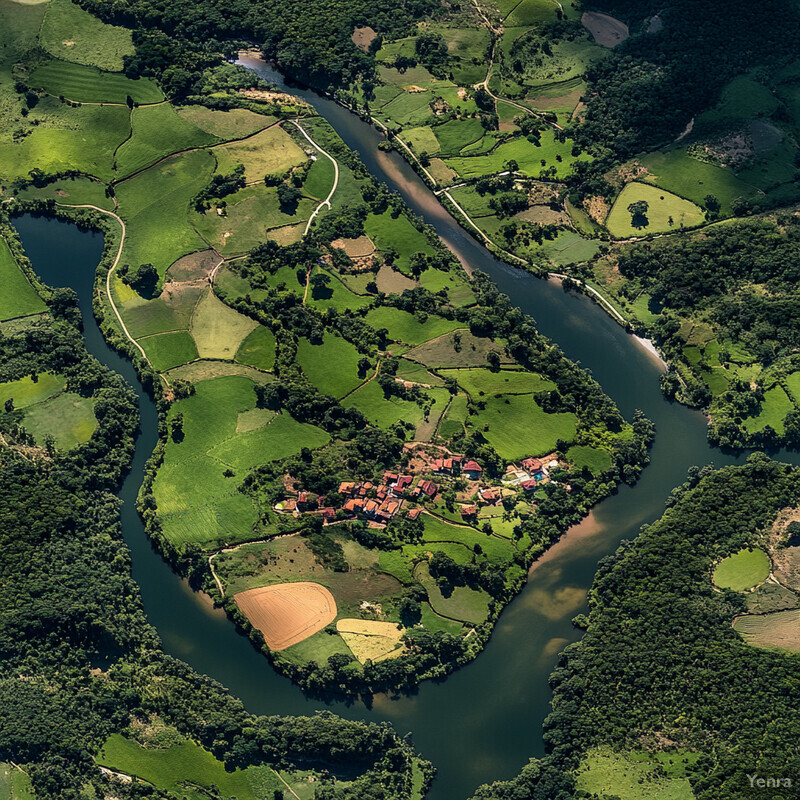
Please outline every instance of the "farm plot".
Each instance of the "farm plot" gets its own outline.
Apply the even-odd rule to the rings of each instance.
[[[309,637],[322,629],[336,618],[337,608],[333,595],[322,585],[310,582],[297,582],[252,589],[234,595],[235,602],[248,619],[262,634],[269,648],[274,651],[280,651]]]
[[[458,155],[465,147],[481,139],[485,135],[485,130],[479,119],[472,118],[460,120],[452,120],[434,128],[433,131],[440,146],[441,153],[445,156]]]
[[[96,17],[69,0],[50,0],[39,35],[40,45],[52,55],[64,60],[95,67],[112,72],[121,71],[124,67],[123,58],[134,53],[131,31],[126,28],[105,24]]]
[[[235,108],[226,110],[211,109],[200,105],[191,105],[174,108],[178,115],[185,121],[222,141],[244,138],[272,125],[277,121],[275,117],[256,113],[248,110]]]
[[[198,358],[198,354],[194,340],[188,331],[173,331],[140,338],[138,342],[144,349],[148,359],[156,371],[163,372]]]
[[[218,161],[218,172],[223,173],[230,172],[236,164],[242,164],[245,168],[245,179],[249,182],[263,181],[265,175],[281,177],[293,167],[304,163],[308,157],[280,125],[274,125],[239,142],[220,145],[212,149]]]
[[[31,74],[30,81],[31,86],[44,91],[56,97],[64,97],[69,100],[84,103],[104,103],[125,104],[129,96],[136,103],[156,103],[163,100],[164,96],[155,82],[142,78],[133,80],[120,73],[103,72],[95,67],[61,61],[55,59],[40,66]]]
[[[206,797],[212,792],[222,800],[264,800],[283,788],[283,784],[272,769],[261,765],[228,771],[223,763],[210,752],[191,741],[185,741],[166,748],[143,748],[138,742],[113,733],[106,741],[96,759],[98,763],[110,769],[136,776],[171,796],[197,798]]]
[[[628,27],[622,22],[609,15],[596,12],[584,12],[581,18],[581,22],[599,45],[611,48],[626,40],[629,35]]]
[[[544,22],[554,22],[557,18],[556,12],[558,5],[550,0],[521,0],[521,2],[507,2],[503,1],[501,8],[507,8],[504,25],[508,27],[525,27]]]
[[[757,548],[753,549],[744,549],[722,560],[717,566],[714,572],[714,583],[721,588],[726,588],[741,592],[752,588],[762,582],[768,577],[770,570],[770,563],[769,558],[763,550]]]
[[[361,411],[370,422],[382,428],[386,428],[401,420],[417,426],[424,421],[424,410],[416,403],[393,396],[386,398],[378,382],[373,380],[358,389],[346,398],[344,405],[354,407]]]
[[[306,299],[309,306],[321,309],[333,308],[340,312],[344,312],[350,309],[357,309],[371,304],[373,297],[360,295],[352,291],[339,273],[322,269],[316,265],[313,271],[311,287]],[[327,274],[331,281],[325,286],[313,286],[313,275]],[[408,280],[400,273],[393,273],[403,280]],[[370,279],[374,276],[370,273],[366,273]],[[390,269],[384,266],[384,270]]]
[[[361,384],[368,375],[359,373],[358,362],[361,356],[351,343],[328,331],[320,344],[314,344],[305,338],[298,340],[297,361],[310,381],[323,393],[337,398],[341,397]]]
[[[35,796],[28,775],[19,768],[8,763],[0,762],[0,800],[35,800]]]
[[[139,295],[115,275],[112,284],[112,291],[115,301],[120,307],[122,317],[132,336],[136,339],[161,333],[188,329],[193,312],[203,292],[202,286],[167,283],[160,296],[149,301]]]
[[[566,453],[566,459],[578,469],[587,468],[594,475],[599,475],[611,468],[612,462],[610,453],[606,450],[600,448],[582,445],[577,445],[570,448]]]
[[[404,655],[406,649],[400,640],[406,631],[395,623],[370,620],[352,619],[342,619],[336,622],[337,630],[358,661],[363,664],[369,659],[374,663]]]
[[[30,185],[21,190],[17,195],[21,200],[54,200],[59,203],[72,205],[89,204],[113,211],[114,207],[113,199],[106,197],[106,185],[98,181],[83,177],[70,177],[59,179],[42,187]]]
[[[273,333],[266,327],[259,325],[241,343],[235,357],[237,362],[251,366],[261,370],[271,370],[274,365],[276,349],[276,341]]]
[[[706,221],[703,211],[693,203],[656,187],[636,182],[632,182],[626,185],[617,198],[606,221],[606,227],[613,236],[622,238],[653,233],[666,232],[695,227]],[[629,206],[639,202],[647,203],[647,210],[643,213],[636,213],[629,210]]]
[[[540,455],[554,449],[558,439],[570,442],[576,435],[578,418],[572,413],[546,413],[534,401],[532,395],[511,395],[485,400],[486,407],[470,418],[474,426],[504,460],[514,460],[530,455]]]
[[[124,177],[153,164],[169,155],[185,150],[204,146],[219,141],[216,137],[199,128],[188,119],[178,114],[172,104],[164,103],[159,105],[135,108],[131,113],[131,121],[132,133],[130,138],[122,144],[116,154],[116,165],[119,176]]]
[[[477,369],[445,369],[440,372],[445,377],[450,377],[456,380],[461,387],[471,395],[480,396],[494,394],[528,394],[535,392],[555,389],[555,384],[535,373],[519,370],[500,370],[496,372],[492,371],[487,368]]]
[[[408,217],[403,214],[396,219],[392,218],[389,212],[378,215],[369,213],[365,222],[366,232],[374,242],[378,249],[385,253],[391,249],[396,255],[391,262],[402,271],[407,272],[410,267],[410,257],[414,254],[420,252],[432,254],[432,249],[424,234],[417,230],[412,224]]]
[[[121,262],[136,265],[152,262],[162,276],[171,264],[184,255],[207,248],[207,244],[190,225],[187,216],[190,200],[209,182],[214,166],[213,156],[208,151],[200,150],[177,155],[117,185],[117,198],[120,205],[120,214],[129,225]]]
[[[463,327],[463,323],[439,317],[429,317],[422,321],[413,314],[393,307],[384,306],[370,310],[365,317],[366,322],[376,329],[386,328],[389,332],[388,336],[393,340],[413,345],[420,344],[432,338],[440,336],[450,331]]]
[[[749,645],[766,649],[779,649],[794,652],[800,652],[800,610],[794,609],[764,615],[754,616],[748,615],[739,617],[734,624],[734,629],[738,631]]]
[[[407,358],[433,368],[460,368],[486,366],[488,354],[493,351],[499,355],[501,364],[509,364],[514,363],[504,354],[504,344],[484,337],[477,337],[467,330],[458,330],[423,343],[406,353]]]
[[[17,263],[4,238],[0,238],[0,284],[2,288],[0,295],[0,320],[6,320],[47,311],[47,307]]]
[[[778,434],[784,433],[784,420],[789,411],[793,410],[794,406],[782,386],[777,385],[765,391],[760,411],[757,416],[744,419],[743,424],[745,429],[750,433],[755,433],[762,430],[769,424]]]
[[[231,360],[235,357],[242,343],[258,326],[257,322],[243,315],[221,302],[210,287],[205,290],[196,307],[191,321],[190,332],[196,344],[198,356],[203,358]]]

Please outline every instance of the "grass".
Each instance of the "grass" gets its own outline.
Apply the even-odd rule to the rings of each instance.
[[[297,352],[297,362],[302,368],[311,383],[323,393],[339,398],[360,385],[366,376],[359,376],[357,364],[361,356],[351,343],[329,332],[325,334],[322,344],[314,344],[304,338],[299,340]]]
[[[561,229],[553,240],[544,239],[541,249],[549,259],[557,265],[562,266],[572,263],[581,263],[591,260],[599,250],[600,245],[597,241],[584,239],[576,232]]]
[[[227,771],[225,765],[211,753],[190,740],[165,749],[144,749],[135,741],[126,738],[119,734],[112,734],[106,741],[97,758],[98,763],[112,769],[136,776],[152,784],[159,789],[192,800],[201,800],[207,797],[212,787],[216,787],[220,797],[226,800],[272,800],[275,791],[282,789],[283,785],[273,770],[265,766],[251,766],[244,770]]]
[[[766,579],[770,572],[770,559],[763,550],[756,548],[754,549],[744,549],[723,559],[716,567],[714,573],[714,583],[721,588],[726,588],[740,592],[745,591],[752,588]]]
[[[487,362],[487,356],[490,351],[496,352],[500,355],[501,363],[512,363],[503,352],[504,348],[503,344],[484,337],[477,337],[467,330],[459,331],[438,337],[422,344],[409,351],[406,355],[411,359],[431,367],[445,368],[449,367],[456,368],[475,366],[485,366]],[[459,337],[458,343],[455,337]]]
[[[581,469],[585,467],[589,469],[593,475],[599,475],[611,468],[612,464],[611,456],[608,451],[594,447],[581,445],[577,445],[570,448],[566,453],[567,461],[574,465],[576,468]]]
[[[458,434],[463,433],[464,429],[464,423],[467,418],[467,397],[463,395],[454,396],[439,426],[438,435],[445,439],[449,439]]]
[[[733,79],[724,89],[719,103],[712,109],[699,116],[697,120],[698,126],[708,123],[714,123],[730,120],[749,120],[759,117],[768,117],[772,115],[778,106],[778,101],[768,88],[747,75],[741,75]]]
[[[740,179],[730,170],[697,160],[688,155],[685,149],[676,149],[667,151],[658,151],[647,155],[639,160],[648,170],[649,174],[642,179],[688,199],[697,204],[703,204],[706,194],[714,194],[721,203],[721,212],[725,215],[731,215],[731,202],[740,197],[752,196],[755,192],[754,187]]]
[[[266,327],[259,325],[242,341],[234,359],[240,363],[252,366],[262,370],[271,370],[274,366],[276,350],[276,341],[272,332]]]
[[[432,254],[433,250],[423,233],[417,230],[404,213],[394,219],[388,211],[379,215],[369,213],[365,223],[366,232],[374,242],[377,248],[385,253],[390,247],[398,254],[392,263],[402,271],[407,272],[410,266],[410,257],[417,252]]]
[[[128,96],[136,103],[157,103],[163,100],[164,96],[155,82],[148,79],[131,79],[120,73],[104,72],[92,66],[71,63],[55,59],[40,66],[31,74],[30,85],[55,96],[82,103],[104,103],[125,104]]]
[[[335,173],[334,166],[330,159],[323,156],[316,159],[308,171],[303,187],[303,193],[321,201],[327,197],[333,184]]]
[[[469,118],[460,120],[452,120],[435,128],[434,133],[440,145],[441,153],[445,155],[458,155],[464,147],[477,141],[484,136],[485,130],[479,119]]]
[[[0,384],[0,404],[4,404],[8,400],[13,398],[15,408],[22,409],[50,398],[65,390],[67,381],[60,375],[46,372],[39,374],[35,383],[29,375],[21,379]]]
[[[112,284],[112,291],[115,301],[121,308],[121,314],[133,338],[140,338],[166,332],[188,330],[193,312],[203,292],[203,288],[199,286],[184,286],[179,289],[164,290],[159,297],[152,300],[146,300],[125,284],[115,275]]]
[[[220,216],[213,208],[204,213],[190,212],[191,222],[203,237],[220,252],[227,256],[245,253],[271,236],[268,231],[276,229],[285,230],[285,226],[297,226],[296,234],[282,244],[298,240],[316,204],[313,200],[302,198],[294,214],[285,214],[280,207],[276,187],[268,187],[261,183],[244,189],[227,198],[226,216]]]
[[[120,176],[126,176],[144,168],[173,153],[214,143],[217,138],[196,126],[188,119],[178,114],[172,105],[166,104],[136,108],[131,113],[132,136],[119,149],[116,155],[116,166]]]
[[[380,111],[379,116],[388,121],[404,126],[414,126],[426,124],[434,118],[430,106],[430,104],[436,97],[429,91],[410,93],[402,93],[385,105]]]
[[[64,105],[54,98],[47,97],[42,99],[27,119],[38,122],[21,141],[0,140],[0,176],[6,179],[28,176],[29,170],[36,168],[50,174],[75,170],[108,181],[114,177],[113,160],[114,151],[126,138],[130,132],[129,111],[125,106],[102,106],[85,105],[75,108]]]
[[[19,192],[17,196],[22,200],[54,200],[59,203],[76,205],[91,204],[107,210],[114,210],[114,204],[112,199],[106,196],[106,184],[83,177],[72,177],[57,180],[42,187],[38,187],[31,185]]]
[[[245,177],[248,182],[262,181],[266,175],[281,176],[293,167],[302,164],[307,160],[307,156],[283,128],[277,124],[243,141],[218,146],[213,149],[218,161],[218,172],[229,173],[237,163],[245,166]]]
[[[478,624],[484,620],[488,614],[489,595],[483,590],[473,590],[467,587],[455,587],[449,597],[444,597],[435,582],[431,577],[426,564],[420,564],[417,568],[415,573],[419,581],[427,589],[430,605],[437,614],[453,619],[462,620],[469,623]]]
[[[456,329],[462,327],[464,323],[435,316],[430,316],[424,321],[420,321],[414,314],[388,306],[383,306],[369,311],[365,318],[366,322],[376,329],[387,328],[391,339],[413,345],[417,345]]]
[[[557,19],[556,14],[557,4],[549,0],[522,0],[516,4],[509,2],[504,7],[512,9],[504,19],[504,25],[508,27],[523,26],[529,26],[543,22],[553,22]]]
[[[90,398],[84,398],[72,392],[64,392],[42,402],[31,405],[25,410],[23,424],[39,445],[43,445],[47,437],[52,437],[58,450],[67,450],[89,441],[97,426],[97,421],[94,414],[94,404]]]
[[[784,433],[784,418],[789,411],[793,410],[794,406],[782,386],[777,385],[765,391],[760,412],[757,416],[744,419],[743,426],[750,433],[759,432],[769,425],[779,434]]]
[[[98,19],[69,0],[50,0],[40,33],[40,42],[42,47],[54,56],[61,59],[95,67],[113,72],[122,70],[124,57],[135,53],[130,29],[105,24]]]
[[[0,762],[0,800],[34,800],[35,796],[32,789],[29,777],[19,769],[7,763]]]
[[[414,402],[404,400],[394,396],[387,399],[377,381],[371,381],[347,397],[343,404],[347,407],[355,407],[363,413],[370,423],[375,424],[382,428],[387,428],[400,420],[417,425],[423,421],[424,414],[422,409]]]
[[[226,110],[211,109],[200,105],[189,105],[174,109],[182,119],[220,140],[226,141],[243,138],[267,127],[275,122],[276,118],[266,115],[258,114],[248,110],[235,108]]]
[[[626,185],[617,198],[606,221],[606,226],[612,235],[619,238],[644,235],[650,233],[668,232],[698,226],[705,221],[704,213],[698,206],[663,189],[638,182],[633,182]],[[646,217],[648,224],[642,227],[633,227],[631,212],[627,210],[629,205],[639,201],[646,201],[649,205]]]
[[[517,137],[508,142],[502,143],[489,153],[484,155],[463,156],[445,159],[445,163],[465,178],[472,178],[496,174],[507,169],[510,161],[515,161],[521,174],[530,177],[539,177],[543,171],[554,169],[556,178],[560,179],[568,177],[572,171],[571,165],[577,160],[590,161],[591,157],[584,154],[577,157],[572,155],[573,141],[568,139],[564,142],[556,141],[552,128],[548,128],[541,133],[541,145],[537,146],[523,137]]]
[[[334,308],[340,312],[363,307],[371,304],[373,297],[356,294],[350,289],[336,272],[323,270],[318,266],[314,268],[314,275],[321,272],[328,274],[331,279],[329,285],[323,288],[310,288],[307,300],[307,305],[323,310],[329,308]],[[394,273],[404,280],[408,280],[399,273]],[[374,277],[371,273],[366,273],[370,280]],[[384,286],[381,291],[387,291]]]
[[[3,288],[0,292],[0,320],[6,320],[47,311],[47,307],[17,263],[4,239],[0,238],[0,284]]]
[[[603,749],[595,748],[587,753],[581,763],[576,776],[576,789],[589,795],[607,797],[616,797],[620,800],[693,800],[694,796],[689,780],[685,776],[685,767],[696,760],[698,754],[665,752],[657,755],[643,752],[622,754]]]
[[[408,128],[402,132],[402,137],[411,147],[417,154],[426,153],[430,155],[437,154],[440,149],[440,143],[433,130],[430,126],[420,126],[422,127]]]
[[[577,428],[577,417],[571,413],[546,413],[535,403],[531,395],[513,395],[499,398],[492,398],[486,401],[486,408],[471,418],[474,426],[504,460],[515,460],[525,456],[539,455],[555,449],[558,438],[568,442],[574,438]]]
[[[800,652],[800,637],[798,633],[800,629],[800,610],[794,609],[758,616],[740,616],[736,621],[734,627],[744,638],[747,643],[753,646],[768,649],[779,649],[794,652]]]
[[[234,359],[243,341],[258,327],[258,323],[231,308],[218,299],[209,286],[198,303],[191,320],[190,331],[197,348],[197,353],[200,358],[222,359],[230,360]]]
[[[138,340],[139,344],[143,347],[151,364],[157,371],[162,372],[198,358],[198,352],[194,340],[188,331],[173,331],[154,335]]]
[[[486,534],[475,529],[460,525],[452,525],[438,518],[426,514],[422,517],[424,521],[423,542],[452,542],[461,544],[473,553],[475,545],[480,545],[483,554],[476,558],[477,564],[484,560],[499,565],[508,565],[512,560],[515,551],[513,545],[507,540]],[[471,556],[455,559],[461,563],[467,563],[471,560]]]
[[[210,179],[214,165],[213,157],[206,151],[192,151],[169,159],[119,184],[117,188],[117,198],[120,205],[120,213],[129,225],[121,262],[130,264],[153,263],[162,276],[171,264],[183,255],[206,248],[206,244],[189,223],[187,216],[190,201]]]
[[[555,389],[555,384],[535,373],[519,370],[501,370],[497,372],[482,368],[460,370],[448,369],[440,371],[443,376],[454,378],[466,392],[477,397],[490,394],[529,394],[533,392]]]

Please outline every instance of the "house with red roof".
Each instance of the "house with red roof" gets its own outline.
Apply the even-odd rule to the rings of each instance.
[[[422,507],[417,507],[410,510],[407,515],[408,518],[414,520],[418,518],[422,512]]]
[[[483,470],[481,466],[474,460],[469,460],[463,465],[462,470],[470,480],[480,480],[482,476]]]
[[[432,499],[435,497],[438,491],[436,484],[428,480],[423,480],[419,482],[417,489],[419,496],[426,495]]]
[[[477,507],[473,505],[461,506],[461,514],[462,518],[467,519],[474,519],[477,515]]]

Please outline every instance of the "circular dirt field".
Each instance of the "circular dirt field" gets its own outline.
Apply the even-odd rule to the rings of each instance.
[[[581,18],[581,23],[592,35],[596,43],[606,47],[614,47],[629,37],[629,31],[626,24],[608,15],[596,12],[585,12]]]
[[[307,582],[281,584],[244,591],[236,594],[233,599],[248,619],[263,635],[270,649],[274,651],[283,650],[307,638],[322,629],[334,620],[337,614],[335,599],[328,589],[319,584]]]

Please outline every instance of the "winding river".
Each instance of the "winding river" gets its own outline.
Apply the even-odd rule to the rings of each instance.
[[[157,440],[156,407],[142,389],[130,363],[107,347],[90,311],[94,273],[102,252],[102,237],[53,219],[26,215],[14,221],[37,273],[50,285],[73,287],[78,294],[84,319],[87,348],[102,362],[123,375],[138,392],[142,426],[132,468],[121,489],[123,534],[132,554],[132,568],[149,618],[160,634],[166,651],[223,683],[256,714],[308,714],[325,707],[348,718],[391,722],[401,734],[411,730],[417,748],[438,767],[438,777],[429,796],[432,800],[463,800],[481,783],[514,776],[529,757],[543,755],[542,726],[551,698],[547,680],[563,647],[580,636],[569,620],[586,609],[586,599],[599,559],[615,550],[622,539],[635,537],[641,525],[659,517],[670,490],[684,480],[688,466],[713,462],[719,466],[743,460],[708,447],[703,415],[663,399],[659,389],[660,361],[586,297],[564,293],[556,281],[543,281],[498,261],[453,220],[401,156],[378,150],[381,134],[341,106],[312,92],[286,86],[281,76],[255,57],[240,61],[263,77],[310,102],[360,157],[374,176],[401,195],[463,262],[482,270],[572,358],[590,370],[628,418],[639,407],[657,424],[651,462],[636,487],[624,487],[600,505],[534,565],[525,589],[502,614],[490,643],[478,659],[440,683],[426,681],[413,695],[396,698],[376,696],[370,706],[308,699],[291,683],[277,673],[224,616],[179,578],[151,547],[134,506],[144,467]],[[779,453],[780,458],[800,464],[798,454]]]

